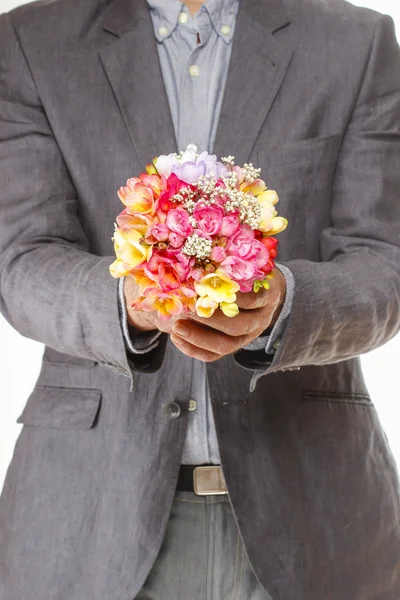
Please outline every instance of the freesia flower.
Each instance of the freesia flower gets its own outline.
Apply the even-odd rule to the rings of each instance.
[[[138,285],[140,289],[140,292],[143,293],[147,288],[155,286],[154,285],[154,281],[147,276],[145,271],[142,267],[142,265],[139,267],[135,268],[133,272],[131,272],[131,274]]]
[[[264,233],[269,236],[271,235],[275,235],[285,230],[288,224],[288,220],[286,218],[279,216],[275,216],[271,221],[271,228],[267,231]]]
[[[158,173],[164,177],[168,178],[172,172],[173,168],[174,167],[179,165],[178,161],[175,155],[171,153],[172,154],[166,155],[160,155],[154,159],[154,163]]]
[[[117,225],[122,229],[126,228],[127,229],[131,228],[136,230],[143,235],[145,235],[148,229],[151,224],[151,219],[148,218],[148,215],[139,215],[130,213],[126,207],[116,218]]]
[[[232,317],[236,316],[239,312],[239,309],[237,304],[236,303],[232,303],[222,302],[219,306],[222,311],[225,315],[225,316]]]
[[[246,181],[246,180],[241,183],[239,187],[240,190],[246,193],[250,193],[255,196],[259,195],[267,189],[264,181],[260,179],[256,179],[253,181]]]
[[[166,178],[163,176],[160,177],[158,174],[152,174],[152,175],[145,173],[140,174],[140,179],[143,184],[144,185],[152,190],[154,195],[156,198],[166,189],[167,185]]]
[[[183,303],[182,303],[179,290],[168,292],[163,292],[158,288],[151,288],[146,291],[146,295],[144,299],[140,299],[140,304],[141,310],[148,312],[157,311],[159,319],[167,320],[172,316],[179,315],[183,309]]]
[[[206,167],[204,162],[196,164],[195,162],[185,162],[182,164],[174,167],[174,173],[182,180],[187,183],[191,184],[197,181],[202,176],[206,174]]]
[[[153,212],[154,204],[154,198],[152,189],[145,186],[140,180],[127,187],[123,187],[118,190],[118,195],[120,199],[127,207],[131,213],[138,213],[147,214]]]
[[[196,312],[198,316],[206,318],[212,316],[215,311],[218,307],[218,303],[213,300],[207,296],[200,296],[196,302]]]
[[[195,290],[199,296],[207,296],[218,303],[222,302],[226,302],[230,303],[236,301],[236,293],[239,289],[239,284],[231,280],[227,274],[222,269],[218,269],[213,273],[211,273],[203,277],[201,280],[194,283]]]
[[[114,248],[117,258],[110,267],[111,274],[115,277],[120,277],[129,273],[135,268],[148,259],[151,255],[152,247],[143,243],[141,234],[136,229],[130,229],[122,230],[117,228],[112,239],[114,240]]]

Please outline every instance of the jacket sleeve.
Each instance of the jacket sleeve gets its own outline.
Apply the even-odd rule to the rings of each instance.
[[[161,365],[165,344],[154,350],[157,355],[144,359],[142,355],[128,359],[121,327],[117,296],[117,281],[110,275],[109,266],[115,257],[101,257],[91,253],[78,212],[77,193],[38,96],[32,76],[8,13],[0,15],[0,182],[0,310],[11,325],[24,336],[41,342],[60,352],[94,360],[131,378],[134,370],[152,372]]]
[[[357,97],[352,115],[343,138],[333,186],[330,226],[322,231],[320,238],[321,262],[314,262],[301,259],[283,262],[293,273],[295,282],[293,303],[285,331],[273,361],[267,368],[253,363],[251,353],[243,351],[234,358],[244,367],[260,369],[259,375],[298,368],[308,365],[320,365],[342,361],[370,351],[393,338],[400,328],[400,50],[396,39],[393,18],[382,14],[376,24]]]

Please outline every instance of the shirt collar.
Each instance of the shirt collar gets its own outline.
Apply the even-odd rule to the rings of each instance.
[[[173,33],[178,24],[179,13],[184,12],[190,14],[186,5],[179,0],[147,0],[154,27],[154,31],[157,41],[161,43]],[[212,24],[219,37],[227,43],[231,42],[233,37],[236,18],[240,0],[206,0],[199,11],[207,11]],[[195,14],[195,20],[198,13]]]

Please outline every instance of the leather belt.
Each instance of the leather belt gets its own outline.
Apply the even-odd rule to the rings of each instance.
[[[181,465],[176,489],[178,490],[195,492],[198,495],[228,494],[228,492],[222,471],[222,467],[219,465],[203,465],[199,466],[191,465]]]

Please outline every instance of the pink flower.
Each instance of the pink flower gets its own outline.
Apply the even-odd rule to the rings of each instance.
[[[222,236],[226,236],[230,237],[237,232],[240,226],[240,222],[235,214],[230,214],[223,217],[221,227],[219,233]]]
[[[228,256],[220,265],[223,270],[234,280],[240,282],[240,281],[250,279],[254,274],[255,270],[255,266],[252,262],[246,261],[238,257],[232,256]]]
[[[174,264],[174,268],[180,279],[182,283],[187,278],[191,269],[195,263],[195,257],[190,257],[186,255],[179,251],[175,256],[177,260]]]
[[[168,240],[169,234],[169,229],[166,224],[158,223],[152,227],[151,232],[152,236],[158,241],[164,241]]]
[[[197,222],[199,229],[208,235],[214,235],[218,233],[222,224],[224,213],[222,208],[217,205],[212,205],[208,206],[201,202],[198,202],[195,207],[193,215]]]
[[[168,237],[170,245],[174,248],[179,248],[183,245],[185,241],[185,237],[176,233],[172,231],[170,231]]]
[[[221,246],[215,245],[212,249],[210,256],[211,260],[220,263],[226,258],[226,253],[225,249]]]
[[[253,262],[257,265],[258,268],[262,268],[266,264],[268,263],[269,255],[268,251],[264,244],[261,241],[254,239],[247,254],[244,258]]]
[[[179,277],[173,265],[168,265],[164,263],[159,266],[158,273],[158,283],[163,292],[168,292],[172,290],[180,288],[181,284]]]
[[[250,250],[255,236],[254,231],[249,226],[243,225],[241,229],[240,229],[229,239],[226,250],[228,255],[238,256],[238,257],[242,258],[246,257]]]
[[[252,278],[246,281],[247,280],[243,280],[239,282],[240,287],[240,291],[243,293],[252,291],[253,287],[254,280],[258,278],[259,277],[253,276]]]
[[[187,237],[193,232],[193,228],[189,221],[189,215],[186,210],[182,209],[173,209],[168,212],[166,223],[170,230],[182,236]]]

